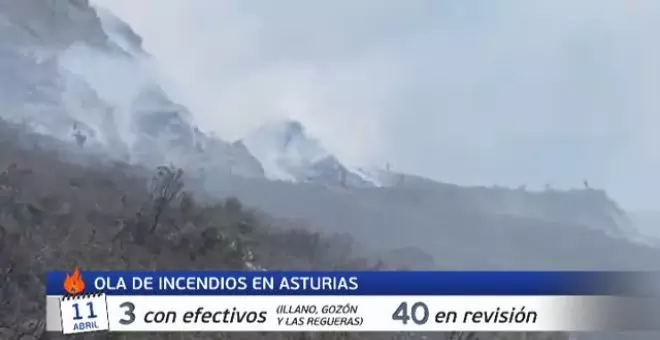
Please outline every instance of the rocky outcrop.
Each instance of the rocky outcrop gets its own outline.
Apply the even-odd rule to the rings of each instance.
[[[210,172],[219,171],[254,177],[263,177],[263,171],[246,148],[237,148],[226,142],[207,135],[196,127],[193,116],[186,107],[171,100],[148,68],[149,56],[142,48],[140,37],[119,19],[104,11],[100,13],[85,0],[40,1],[28,0],[24,1],[0,1],[0,67],[3,71],[0,80],[0,117],[29,127],[36,132],[53,136],[61,140],[73,140],[75,134],[86,148],[122,160],[151,166],[172,163],[181,166],[195,164],[195,168],[208,168]],[[199,152],[199,139],[205,139],[209,147]]]

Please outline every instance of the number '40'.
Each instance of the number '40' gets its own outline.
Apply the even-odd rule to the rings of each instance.
[[[74,320],[80,320],[84,318],[80,315],[79,303],[74,303],[73,306],[75,313]],[[87,305],[89,309],[89,312],[88,319],[93,319],[97,317],[98,316],[94,313],[93,304],[92,302],[88,302]]]
[[[392,316],[392,319],[396,321],[401,321],[404,325],[408,323],[408,321],[412,319],[413,322],[418,325],[424,325],[428,320],[429,316],[429,312],[428,308],[426,304],[422,302],[415,302],[409,310],[407,302],[402,302],[395,311]]]

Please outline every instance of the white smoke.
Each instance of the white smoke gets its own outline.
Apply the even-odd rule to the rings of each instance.
[[[414,1],[332,1],[311,3],[297,0],[270,1],[96,0],[130,23],[143,38],[146,48],[176,81],[177,92],[202,123],[229,139],[238,137],[268,119],[286,117],[299,120],[338,157],[352,161],[379,159],[390,161],[394,167],[456,183],[540,187],[549,182],[556,187],[576,187],[586,177],[594,185],[608,190],[626,206],[653,208],[656,194],[660,189],[660,166],[654,146],[660,142],[655,131],[660,103],[656,94],[660,79],[660,52],[652,36],[660,27],[660,2],[649,0],[534,1],[472,2]]]

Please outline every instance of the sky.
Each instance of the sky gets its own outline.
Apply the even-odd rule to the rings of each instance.
[[[190,108],[200,126],[228,140],[239,138],[268,120],[286,118],[297,119],[331,151],[353,166],[390,163],[392,168],[458,184],[569,188],[582,186],[585,179],[594,187],[605,189],[628,210],[660,210],[656,197],[660,189],[660,95],[660,46],[656,41],[660,26],[660,2],[653,0],[543,0],[463,1],[410,0],[318,1],[294,0],[92,0],[128,22],[144,40],[144,48],[154,57],[168,93]]]

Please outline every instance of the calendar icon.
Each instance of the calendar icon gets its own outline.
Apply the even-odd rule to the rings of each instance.
[[[105,294],[100,293],[98,294],[85,294],[73,296],[65,296],[61,298],[60,307],[63,334],[72,334],[102,331],[107,331],[109,327],[106,298]]]

